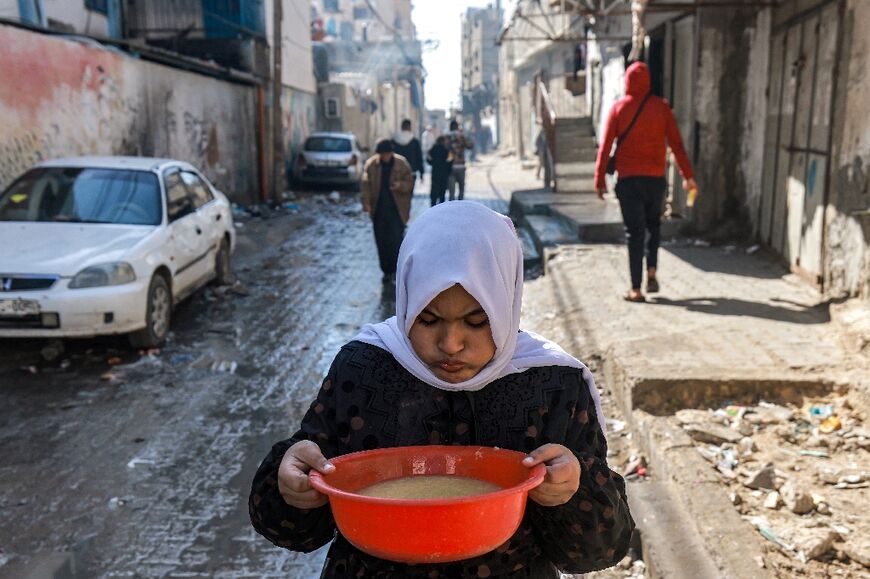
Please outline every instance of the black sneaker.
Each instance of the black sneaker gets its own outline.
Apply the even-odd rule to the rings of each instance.
[[[646,289],[647,293],[659,293],[659,285],[657,279],[653,278],[654,279],[648,279]]]

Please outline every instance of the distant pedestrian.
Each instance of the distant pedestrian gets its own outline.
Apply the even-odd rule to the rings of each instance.
[[[449,192],[449,198],[452,202],[456,197],[460,200],[464,199],[466,174],[466,151],[472,150],[474,146],[473,142],[466,137],[458,122],[454,120],[450,124],[449,142],[453,155],[453,163],[450,181],[448,186]]]
[[[551,187],[552,177],[552,170],[551,157],[547,142],[545,130],[541,126],[535,140],[535,154],[538,160],[536,171],[536,178],[540,178],[543,170],[544,187],[548,189]]]
[[[404,119],[401,125],[401,131],[394,136],[393,141],[393,148],[395,153],[405,158],[410,165],[414,173],[418,173],[421,181],[424,175],[423,154],[420,141],[415,137],[412,131],[412,122],[408,119]]]
[[[405,158],[394,153],[392,141],[385,139],[377,142],[376,153],[365,163],[361,185],[361,197],[363,208],[372,217],[375,239],[378,251],[380,266],[383,272],[383,282],[394,281],[399,250],[404,234],[405,226],[409,219],[414,182],[414,173]]]
[[[430,192],[431,206],[444,202],[452,169],[453,159],[452,151],[448,147],[448,139],[444,136],[440,136],[429,150],[427,156],[427,161],[432,167]]]
[[[640,302],[645,300],[641,289],[646,231],[649,232],[646,255],[647,277],[647,293],[659,292],[657,273],[657,256],[660,240],[660,226],[663,198],[665,191],[666,145],[673,151],[682,176],[684,190],[696,189],[692,167],[685,149],[673,114],[666,100],[652,95],[649,68],[639,61],[628,68],[625,75],[626,96],[617,101],[609,112],[597,159],[595,174],[595,186],[599,198],[603,200],[606,190],[605,173],[611,173],[609,166],[612,145],[616,140],[615,171],[618,175],[616,194],[620,204],[626,231],[631,279],[631,289],[624,299]]]
[[[428,155],[428,153],[432,147],[435,143],[437,136],[434,127],[429,123],[424,130],[421,136],[421,144],[424,155]],[[425,163],[424,165],[424,171],[425,169]]]

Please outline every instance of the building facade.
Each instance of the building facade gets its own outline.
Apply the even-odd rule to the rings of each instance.
[[[461,30],[462,78],[461,90],[463,115],[471,121],[473,130],[477,133],[477,141],[485,146],[484,133],[492,135],[494,140],[498,136],[498,101],[499,71],[498,48],[496,41],[502,25],[502,12],[500,3],[482,8],[468,8],[462,18]]]
[[[38,160],[58,156],[123,154],[180,158],[196,165],[233,199],[242,203],[263,200],[287,188],[293,157],[309,133],[317,128],[317,103],[309,25],[297,15],[309,13],[307,0],[281,0],[280,34],[275,35],[274,3],[256,0],[227,3],[214,0],[153,0],[148,2],[75,0],[0,0],[0,121],[6,129],[0,135],[0,187]],[[280,37],[280,52],[273,40]],[[135,45],[135,56],[126,52]]]

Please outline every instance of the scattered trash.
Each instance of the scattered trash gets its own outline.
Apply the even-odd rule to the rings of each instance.
[[[118,497],[112,497],[108,502],[108,508],[111,510],[115,510],[126,503],[126,502]]]
[[[757,252],[761,249],[761,245],[755,244],[757,245],[753,245],[746,249],[746,253],[747,255],[751,255]]]
[[[775,510],[778,509],[782,502],[782,497],[778,491],[771,491],[766,497],[763,503],[764,508]]]
[[[283,208],[287,210],[294,211],[298,211],[300,208],[299,204],[297,203],[288,202],[283,204]]]
[[[792,481],[786,481],[781,488],[780,492],[784,504],[790,511],[800,515],[806,514],[814,510],[816,506],[812,496],[799,488]]]
[[[615,433],[622,432],[626,427],[626,423],[623,421],[615,419],[611,419],[607,421],[607,429],[611,432]]]
[[[336,203],[340,202],[341,198],[341,196],[339,192],[334,190],[327,196],[327,199],[332,203]]]
[[[781,424],[790,421],[793,417],[793,411],[785,407],[778,405],[761,401],[758,406],[750,408],[744,417],[750,423],[762,425],[770,425]]]
[[[715,444],[732,443],[737,443],[744,437],[738,432],[732,429],[722,426],[713,424],[703,425],[687,425],[682,428],[696,441]]]
[[[820,418],[824,419],[833,415],[833,405],[829,404],[824,405],[814,405],[810,407],[809,412],[810,416],[814,418]]]
[[[696,247],[710,247],[711,243],[705,240],[697,239],[692,241],[692,245]]]
[[[776,477],[775,470],[772,464],[769,463],[757,471],[749,475],[748,479],[743,483],[746,487],[754,489],[775,489],[775,479]]]
[[[32,374],[34,375],[39,373],[39,369],[35,366],[31,365],[32,366],[25,366],[21,367],[21,370],[27,373]]]
[[[243,284],[237,280],[230,286],[229,286],[227,291],[234,294],[242,297],[246,297],[250,295],[250,290]]]
[[[141,464],[152,465],[156,464],[156,461],[149,459],[137,458],[133,458],[126,464],[127,468],[132,469]]]
[[[730,492],[729,495],[729,499],[731,503],[735,506],[738,506],[742,504],[743,500],[741,496],[736,492]]]
[[[112,366],[119,365],[123,363],[123,359],[122,358],[117,356],[114,356],[107,359],[107,363]]]
[[[194,361],[196,357],[190,354],[175,354],[170,357],[169,362],[172,366],[183,364],[187,364]]]
[[[809,450],[800,450],[798,455],[808,456],[812,456],[820,458],[830,458],[830,456],[827,452],[823,451]]]
[[[843,425],[839,417],[835,415],[831,415],[822,421],[819,427],[819,431],[825,434],[829,434],[836,431],[841,429]]]
[[[787,552],[794,553],[795,550],[793,546],[786,542],[775,532],[767,518],[762,516],[750,517],[750,522],[755,526],[763,537],[775,544]]]
[[[642,477],[646,475],[646,460],[644,456],[631,455],[623,470],[623,476],[626,477],[636,474],[638,477]]]
[[[100,375],[100,380],[104,382],[116,383],[121,381],[122,377],[121,373],[109,371],[104,373]]]

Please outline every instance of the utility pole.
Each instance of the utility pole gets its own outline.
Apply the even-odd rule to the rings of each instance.
[[[273,94],[272,98],[273,150],[272,185],[272,200],[276,203],[280,202],[280,197],[284,175],[284,156],[282,110],[281,102],[282,92],[282,23],[283,17],[282,4],[283,0],[273,0],[273,65],[272,82]]]

